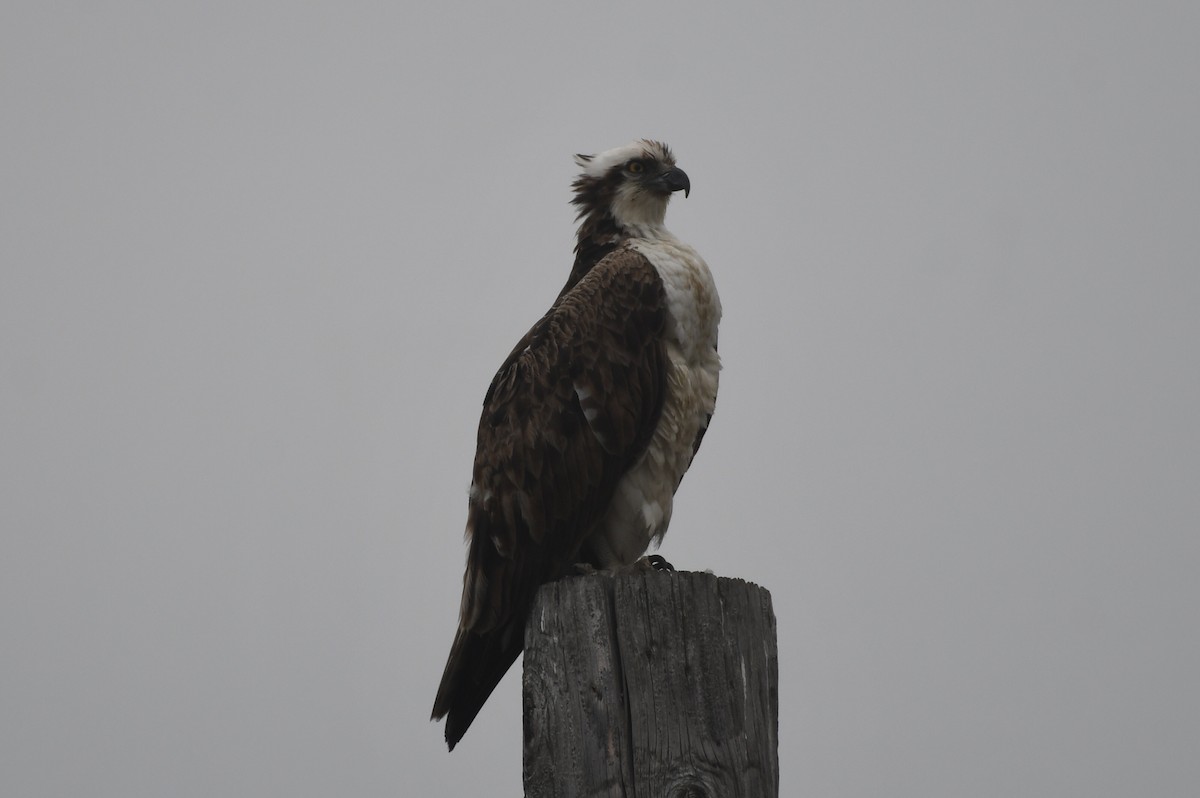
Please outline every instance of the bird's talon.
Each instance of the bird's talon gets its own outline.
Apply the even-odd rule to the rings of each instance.
[[[673,572],[676,570],[673,565],[660,555],[659,554],[648,555],[642,559],[648,568],[653,571],[664,572]]]

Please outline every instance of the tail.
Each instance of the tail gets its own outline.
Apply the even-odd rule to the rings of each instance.
[[[510,622],[482,634],[460,627],[453,643],[435,701],[431,717],[432,721],[446,718],[445,738],[451,751],[466,732],[487,699],[523,649],[523,623],[514,624]]]

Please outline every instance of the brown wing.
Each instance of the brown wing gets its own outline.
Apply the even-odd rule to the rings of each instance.
[[[486,395],[479,430],[467,526],[469,544],[460,621],[433,710],[434,719],[446,716],[446,738],[451,750],[522,649],[525,620],[538,586],[564,575],[579,560],[584,543],[612,497],[618,480],[646,449],[660,416],[665,388],[665,353],[661,339],[665,318],[665,295],[661,281],[652,265],[637,251],[620,249],[605,257],[556,303],[515,348],[494,379]]]

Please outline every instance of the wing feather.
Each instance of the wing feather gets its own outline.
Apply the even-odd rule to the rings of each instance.
[[[665,323],[665,294],[659,275],[644,256],[630,249],[619,249],[606,256],[558,300],[512,351],[487,390],[480,422],[467,527],[469,544],[460,622],[433,711],[434,718],[447,716],[446,735],[452,749],[522,648],[525,618],[539,585],[565,575],[579,558],[585,541],[602,516],[621,477],[644,452],[659,420],[666,388],[662,334]]]

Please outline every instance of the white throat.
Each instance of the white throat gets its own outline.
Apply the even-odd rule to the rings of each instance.
[[[666,211],[670,196],[648,192],[633,184],[627,183],[620,186],[610,205],[612,215],[617,224],[631,234],[640,237],[654,237],[663,230]]]

